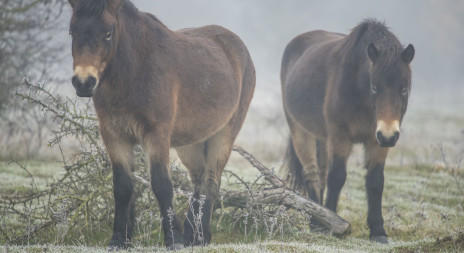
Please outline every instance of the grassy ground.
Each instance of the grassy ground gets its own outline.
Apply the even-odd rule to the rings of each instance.
[[[239,222],[231,226],[234,221],[233,215],[228,212],[218,227],[217,222],[222,211],[218,209],[213,217],[214,245],[204,248],[195,249],[194,252],[413,252],[420,248],[425,252],[460,252],[456,249],[463,249],[464,235],[458,233],[464,230],[463,205],[464,201],[463,182],[463,173],[453,173],[442,168],[426,165],[419,165],[404,167],[391,166],[386,168],[383,208],[386,229],[392,243],[386,246],[372,243],[368,241],[369,231],[366,223],[367,211],[364,184],[364,170],[356,167],[356,161],[352,161],[348,171],[348,178],[340,199],[339,214],[352,223],[352,234],[346,238],[340,239],[327,235],[321,235],[308,232],[309,229],[297,230],[286,229],[281,233],[275,233],[270,238],[265,231],[259,231],[256,236],[248,227],[248,235],[245,236],[244,226]],[[0,191],[12,193],[28,189],[31,181],[29,172],[34,175],[35,184],[43,186],[62,171],[58,163],[41,163],[31,162],[27,163],[29,173],[22,169],[18,165],[0,162],[0,176],[2,180]],[[74,239],[63,242],[68,246],[54,246],[54,236],[50,236],[49,245],[15,246],[2,246],[5,252],[43,252],[45,248],[53,252],[96,252],[105,251],[105,246],[111,234],[110,224],[103,224],[99,232],[93,232],[92,239],[76,234]],[[146,234],[139,231],[151,229],[156,232],[149,238],[140,238],[134,241],[136,246],[133,250],[142,252],[163,251],[163,248],[143,247],[147,245],[160,245],[159,230],[144,224],[136,228],[139,234]],[[240,174],[247,175],[241,165],[241,169],[228,168]],[[71,245],[90,245],[85,248]],[[250,178],[254,177],[254,172],[248,174]],[[13,225],[15,221],[10,224],[3,224],[3,226]],[[425,251],[425,249],[436,249],[432,251]],[[183,252],[191,252],[190,248]],[[252,172],[251,167],[247,171]]]
[[[194,252],[217,253],[243,253],[286,252],[290,253],[309,252],[342,252],[351,253],[374,252],[394,252],[403,253],[426,252],[463,252],[464,248],[464,237],[462,234],[455,237],[447,237],[443,239],[434,240],[424,240],[413,242],[397,242],[386,245],[380,245],[353,238],[347,239],[342,242],[331,240],[328,238],[320,238],[316,241],[302,242],[285,242],[273,241],[259,242],[251,244],[215,244],[205,247],[188,248],[178,251],[181,253]],[[35,252],[99,252],[107,252],[105,247],[84,246],[42,245],[34,245],[30,246],[0,246],[0,250],[7,252],[26,252],[30,253]],[[132,252],[168,252],[166,249],[158,247],[142,247],[136,246],[127,251]]]
[[[464,252],[464,140],[464,118],[460,109],[432,111],[419,107],[411,108],[402,128],[402,134],[398,147],[391,150],[385,170],[385,187],[382,207],[385,225],[390,241],[390,245],[381,245],[368,241],[369,231],[366,223],[367,207],[364,185],[363,150],[356,146],[348,165],[348,177],[340,197],[339,214],[352,224],[352,234],[345,238],[336,238],[332,236],[311,233],[303,221],[302,226],[294,227],[287,224],[282,230],[269,233],[268,228],[261,226],[258,231],[253,231],[250,223],[246,229],[243,220],[243,210],[228,209],[224,210],[218,209],[213,216],[213,245],[202,248],[186,249],[180,252],[377,252]],[[60,239],[60,228],[53,229],[49,234],[40,234],[41,240],[33,240],[22,246],[0,245],[0,251],[7,252],[106,252],[106,246],[111,235],[111,223],[103,223],[84,231],[71,232],[71,237],[64,240]],[[42,188],[63,173],[62,164],[55,162],[38,162],[30,161],[20,162],[26,167],[27,171],[15,163],[0,162],[0,194],[15,194],[28,191],[32,185]],[[159,228],[154,223],[158,218],[155,213],[139,213],[135,233],[133,252],[164,252]],[[233,154],[227,168],[247,180],[253,181],[259,173],[238,155]],[[281,166],[277,153],[284,149],[284,145],[278,146],[272,145],[256,148],[259,150],[273,148],[270,153],[255,151],[256,147],[250,147],[251,152],[266,165],[277,169]],[[12,219],[0,215],[0,229],[7,234],[13,230],[25,226],[20,226],[24,220]],[[222,187],[228,187],[226,175],[224,175]],[[4,244],[5,240],[0,237],[0,244]],[[292,218],[292,213],[287,213],[288,217]],[[246,141],[243,146],[248,149]]]

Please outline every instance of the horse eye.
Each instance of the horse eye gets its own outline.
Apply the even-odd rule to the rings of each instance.
[[[105,38],[105,40],[111,40],[112,34],[111,32],[107,32]]]
[[[377,91],[376,87],[372,85],[371,88],[372,93],[375,94],[377,93]]]
[[[402,90],[402,95],[404,96],[408,94],[409,90],[407,87],[404,87]]]

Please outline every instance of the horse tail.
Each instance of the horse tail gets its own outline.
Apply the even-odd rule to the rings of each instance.
[[[305,176],[304,175],[303,166],[297,156],[293,143],[291,136],[288,142],[288,146],[283,165],[284,172],[286,173],[286,180],[289,187],[293,190],[305,195],[307,194],[304,180]]]

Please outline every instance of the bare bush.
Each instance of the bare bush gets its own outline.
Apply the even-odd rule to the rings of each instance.
[[[436,149],[438,150],[439,155],[440,165],[436,166],[437,169],[442,170],[448,173],[455,179],[456,185],[460,192],[464,195],[464,188],[463,184],[464,172],[464,130],[461,131],[461,136],[455,140],[447,143],[441,142],[437,145]]]
[[[0,143],[2,147],[0,155],[4,157],[20,157],[31,158],[37,154],[47,137],[48,119],[43,117],[37,107],[23,103],[14,96],[15,89],[22,84],[25,76],[32,76],[36,79],[45,79],[49,82],[59,80],[58,76],[52,74],[60,67],[59,65],[67,55],[63,53],[64,45],[61,41],[55,39],[57,33],[62,32],[65,28],[65,24],[62,19],[62,13],[66,0],[23,0],[19,1],[5,0],[0,0],[0,130]]]
[[[46,188],[41,190],[32,183],[32,187],[28,191],[9,195],[1,196],[0,205],[0,210],[4,219],[15,218],[27,220],[26,228],[5,232],[2,227],[2,233],[8,242],[17,243],[29,242],[34,234],[46,229],[55,229],[57,225],[66,222],[64,231],[60,231],[63,239],[70,233],[85,229],[96,221],[103,220],[112,213],[108,207],[112,207],[111,172],[105,153],[99,140],[99,134],[95,116],[89,106],[82,108],[72,100],[55,96],[42,84],[32,83],[26,79],[27,88],[19,91],[17,95],[26,101],[39,107],[45,116],[55,121],[56,127],[52,132],[52,137],[47,145],[52,147],[56,146],[62,151],[62,141],[67,138],[72,138],[78,145],[79,149],[69,158],[62,153],[62,160],[64,164],[64,173],[57,178],[55,182],[50,183]]]

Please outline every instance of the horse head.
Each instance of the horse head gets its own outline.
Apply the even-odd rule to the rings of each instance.
[[[372,42],[367,46],[367,53],[370,63],[370,85],[371,93],[375,110],[375,115],[377,122],[377,126],[375,136],[379,144],[384,147],[391,147],[395,146],[400,134],[400,125],[404,114],[407,108],[409,93],[411,85],[411,73],[410,64],[414,56],[414,47],[410,44],[406,49],[396,50],[389,48],[380,51]]]
[[[74,73],[72,79],[72,84],[76,90],[76,94],[81,97],[92,97],[106,68],[114,56],[118,42],[119,33],[117,23],[118,23],[117,14],[119,10],[125,2],[125,0],[68,0],[73,9],[69,32],[72,38],[72,47],[73,65]]]

